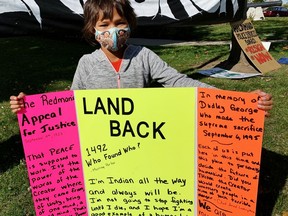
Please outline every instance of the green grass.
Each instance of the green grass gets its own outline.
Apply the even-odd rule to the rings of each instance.
[[[30,192],[22,145],[16,118],[9,109],[9,96],[17,94],[21,91],[31,94],[42,92],[57,91],[69,89],[73,75],[79,59],[84,53],[89,53],[94,49],[82,41],[77,41],[51,38],[31,37],[13,37],[9,38],[0,38],[0,78],[1,82],[0,93],[0,216],[25,216],[34,215],[34,210]],[[288,122],[288,65],[283,65],[280,69],[268,73],[263,76],[242,80],[236,80],[216,79],[197,75],[195,72],[205,66],[213,60],[221,61],[226,60],[229,54],[229,45],[205,46],[150,47],[172,66],[181,72],[222,89],[242,91],[249,91],[260,88],[273,94],[275,104],[270,118],[266,119],[265,125],[258,204],[259,215],[268,215],[279,216],[288,211],[288,148],[287,144],[288,138],[288,132],[287,128]],[[273,18],[258,22],[254,22],[255,27],[261,39],[273,40],[277,39],[286,40],[288,32],[287,28],[288,18]],[[230,40],[231,32],[229,24],[220,24],[222,25],[186,27],[189,31],[191,36],[190,40]],[[275,59],[282,57],[288,57],[288,42],[272,43],[270,52]],[[177,35],[179,28],[169,28],[169,31]],[[168,31],[165,36],[169,37]]]

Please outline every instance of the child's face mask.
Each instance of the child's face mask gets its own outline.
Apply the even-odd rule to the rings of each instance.
[[[108,50],[115,51],[119,50],[120,48],[124,46],[126,42],[130,35],[130,28],[128,27],[123,29],[119,29],[119,28],[114,27],[110,29],[102,32],[95,29],[95,36],[96,40],[100,43],[101,46],[107,48]]]

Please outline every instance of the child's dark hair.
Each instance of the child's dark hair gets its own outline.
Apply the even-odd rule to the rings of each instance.
[[[129,0],[87,0],[84,5],[84,19],[83,36],[89,43],[93,45],[97,44],[94,33],[95,33],[95,29],[96,23],[98,20],[100,16],[100,12],[104,14],[103,15],[104,19],[112,19],[113,15],[113,10],[115,7],[118,13],[121,17],[125,17],[127,20],[131,29],[133,30],[136,26],[137,21],[136,20],[136,15],[133,8],[131,6]]]

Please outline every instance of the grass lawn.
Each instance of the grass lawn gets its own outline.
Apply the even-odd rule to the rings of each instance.
[[[21,91],[31,94],[69,89],[78,60],[83,54],[91,52],[95,49],[82,41],[24,36],[20,37],[0,38],[0,78],[1,82],[0,91],[0,216],[29,216],[35,214],[28,182],[23,150],[16,118],[9,109],[9,96],[17,94]],[[283,65],[280,69],[268,73],[263,76],[242,80],[235,80],[217,79],[199,76],[195,72],[205,66],[213,59],[226,60],[229,54],[229,45],[209,46],[149,47],[153,50],[172,66],[181,72],[222,89],[241,91],[250,91],[256,89],[260,89],[273,94],[275,105],[270,118],[266,119],[263,145],[258,203],[258,215],[266,215],[281,216],[288,211],[288,132],[287,128],[288,122],[288,65]],[[254,22],[255,28],[262,40],[286,40],[286,42],[272,43],[269,51],[277,61],[280,57],[288,57],[288,31],[287,26],[288,18],[272,18],[262,21]],[[231,37],[231,30],[228,23],[214,26],[181,27],[189,30],[191,40],[222,40],[229,41]],[[166,32],[167,39],[178,30],[170,28]]]

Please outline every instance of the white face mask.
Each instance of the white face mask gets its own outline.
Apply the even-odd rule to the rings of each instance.
[[[101,46],[107,48],[108,50],[115,51],[119,50],[120,48],[124,46],[126,42],[130,35],[130,29],[129,27],[122,29],[118,29],[120,28],[113,27],[106,31],[104,31],[102,32],[95,29],[95,39],[99,42]]]

